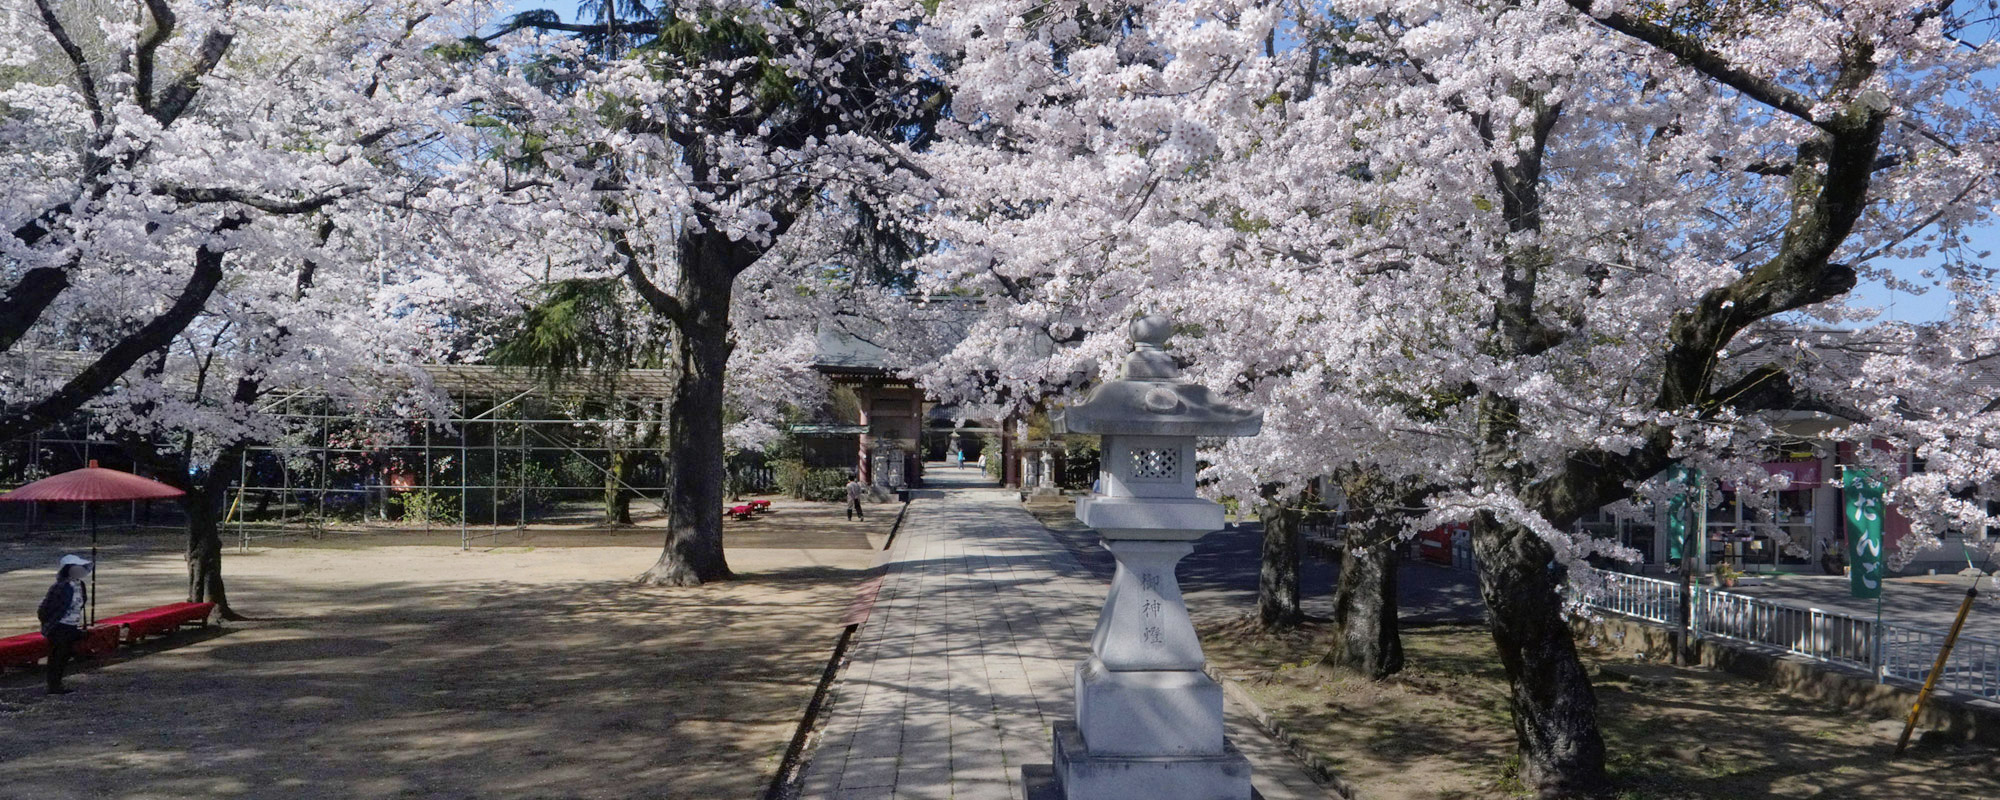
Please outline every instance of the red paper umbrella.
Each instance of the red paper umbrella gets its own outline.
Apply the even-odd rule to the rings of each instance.
[[[183,496],[184,491],[160,482],[128,473],[99,467],[92,460],[88,467],[63,473],[32,482],[0,496],[0,501],[64,501],[77,502],[159,499]]]
[[[96,460],[91,460],[88,467],[51,476],[28,484],[0,496],[0,501],[34,501],[85,502],[85,518],[90,520],[91,538],[91,563],[90,619],[94,622],[97,596],[97,526],[89,511],[89,503],[99,501],[122,501],[179,497],[185,495],[184,491],[160,482],[124,472],[98,467]]]

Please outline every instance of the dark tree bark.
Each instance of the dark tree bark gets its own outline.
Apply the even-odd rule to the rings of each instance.
[[[207,477],[196,486],[191,486],[181,502],[189,523],[186,559],[188,570],[188,602],[216,602],[218,611],[224,619],[237,620],[244,619],[230,605],[222,571],[222,526],[226,512],[227,490],[243,456],[244,446],[238,445],[229,448],[209,471]]]
[[[1335,589],[1333,620],[1336,633],[1333,647],[1323,659],[1323,663],[1340,666],[1380,680],[1401,671],[1404,665],[1398,617],[1398,570],[1395,551],[1395,538],[1359,547],[1345,547],[1341,561],[1341,569]]]
[[[1321,663],[1347,668],[1378,680],[1398,672],[1405,666],[1398,619],[1398,567],[1395,550],[1401,534],[1400,515],[1394,509],[1400,498],[1396,498],[1375,472],[1358,469],[1344,476],[1341,485],[1350,507],[1342,545],[1341,566],[1334,593],[1334,644]]]
[[[1488,607],[1492,636],[1510,685],[1508,699],[1521,756],[1521,781],[1544,797],[1595,797],[1607,795],[1612,790],[1604,768],[1606,752],[1598,723],[1596,698],[1564,618],[1554,575],[1548,567],[1554,553],[1534,532],[1518,525],[1502,523],[1489,514],[1480,514],[1473,522],[1473,541],[1483,599]]]
[[[127,436],[121,443],[121,449],[136,463],[146,465],[157,480],[182,490],[185,494],[177,499],[188,521],[188,540],[185,558],[188,571],[187,602],[214,602],[222,618],[232,620],[244,619],[230,604],[222,571],[223,546],[221,532],[227,495],[248,445],[240,443],[226,447],[199,482],[190,476],[190,450],[186,445],[166,452],[153,440]],[[258,393],[255,381],[239,381],[236,397],[254,399]]]
[[[198,316],[223,278],[223,263],[228,250],[204,245],[196,251],[193,274],[167,310],[118,341],[54,393],[17,411],[0,416],[0,441],[10,440],[58,422],[72,414],[113,384],[143,358],[165,346]],[[238,230],[249,223],[249,218],[239,214],[232,214],[219,221],[212,231],[222,234]],[[26,314],[26,310],[8,309],[8,314]]]
[[[640,576],[640,582],[663,585],[694,585],[733,577],[725,559],[721,528],[726,486],[723,443],[725,370],[733,345],[728,317],[735,278],[762,256],[763,248],[714,230],[683,233],[681,245],[681,277],[673,295],[665,294],[645,277],[636,259],[627,258],[627,274],[648,304],[674,322],[676,383],[668,421],[668,457],[673,466],[669,482],[667,542],[657,563]]]
[[[39,267],[25,272],[19,281],[0,298],[0,353],[8,350],[39,320],[42,313],[70,285],[66,270],[54,267]]]
[[[1303,619],[1300,578],[1301,564],[1300,555],[1302,510],[1295,497],[1289,502],[1280,499],[1267,502],[1260,510],[1263,529],[1258,602],[1260,624],[1267,629],[1282,629],[1297,626]]]

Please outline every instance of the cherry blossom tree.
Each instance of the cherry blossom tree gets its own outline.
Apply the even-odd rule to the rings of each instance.
[[[540,95],[518,95],[497,112],[520,134],[504,155],[522,167],[517,185],[532,186],[553,222],[550,245],[567,248],[562,264],[582,275],[620,275],[649,310],[672,327],[675,384],[667,438],[672,468],[667,545],[643,581],[680,586],[730,578],[721,540],[728,373],[744,327],[732,323],[740,288],[755,287],[754,299],[809,296],[860,206],[898,202],[908,177],[890,143],[921,136],[927,100],[924,87],[908,79],[902,47],[913,8],[892,4],[823,2],[796,4],[693,2],[646,6],[644,12],[593,23],[565,23],[549,12],[523,15],[485,43],[514,60],[517,69],[542,75]],[[760,350],[797,356],[793,344],[767,341]],[[771,397],[774,386],[746,387],[745,395]]]
[[[364,6],[311,0],[279,6],[151,0],[136,4],[15,0],[0,31],[1,108],[0,167],[8,189],[0,198],[0,280],[7,285],[0,339],[9,379],[0,383],[0,440],[92,409],[159,478],[188,490],[190,598],[228,604],[220,569],[219,522],[223,492],[244,449],[285,433],[263,402],[273,391],[323,393],[338,403],[398,406],[420,415],[414,361],[437,356],[448,305],[480,295],[484,270],[458,228],[492,204],[453,182],[457,164],[481,145],[459,111],[479,86],[438,51],[474,27],[483,11],[476,3],[442,0]],[[49,350],[81,354],[81,359],[46,357]]]
[[[1119,346],[1116,324],[1145,309],[1175,315],[1192,375],[1269,408],[1264,437],[1229,444],[1211,457],[1214,490],[1248,498],[1261,486],[1363,467],[1429,493],[1419,526],[1469,520],[1495,639],[1509,680],[1525,781],[1547,796],[1594,796],[1608,790],[1594,698],[1567,629],[1555,566],[1619,547],[1567,533],[1580,515],[1631,495],[1677,461],[1750,485],[1760,449],[1779,435],[1780,412],[1837,411],[1848,423],[1826,435],[1941,461],[1891,491],[1918,519],[1917,547],[1948,525],[1977,531],[1992,523],[1981,504],[1957,495],[1991,490],[1991,397],[1980,396],[1977,369],[1991,351],[1989,276],[1961,259],[1940,266],[1961,298],[1959,318],[1935,329],[1875,324],[1846,298],[1860,276],[1893,280],[1880,258],[1954,249],[1991,206],[1995,95],[1976,78],[1996,57],[1974,15],[1943,3],[1871,2],[1839,5],[1576,3],[1332,3],[1306,8],[1222,2],[1114,5],[988,3],[941,7],[929,44],[953,70],[953,127],[924,163],[953,179],[931,234],[948,245],[931,261],[936,290],[978,290],[995,301],[961,346],[922,374],[946,396],[991,394],[995,385],[1031,399],[1063,393]],[[1878,352],[1833,360],[1832,325],[1859,326]]]

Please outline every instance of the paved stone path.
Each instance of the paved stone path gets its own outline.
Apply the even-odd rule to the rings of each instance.
[[[856,636],[847,673],[835,693],[830,720],[804,781],[805,799],[928,798],[959,800],[1025,800],[1021,766],[1051,763],[1050,723],[1073,716],[1072,665],[1088,655],[1088,641],[1107,586],[1091,575],[1016,502],[1014,493],[963,485],[919,493],[893,546],[874,610]],[[1318,800],[1329,797],[1232,705],[1228,735],[1252,759],[1258,792],[1267,800]],[[963,478],[949,470],[933,470],[932,485]]]

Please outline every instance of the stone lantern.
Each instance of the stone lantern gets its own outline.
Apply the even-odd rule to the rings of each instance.
[[[1091,642],[1091,657],[1075,669],[1076,722],[1060,721],[1054,727],[1055,777],[1066,800],[1251,800],[1249,761],[1224,737],[1222,688],[1202,672],[1205,659],[1174,576],[1177,562],[1193,550],[1193,541],[1224,526],[1222,506],[1196,496],[1196,438],[1254,436],[1261,430],[1262,412],[1223,404],[1204,387],[1187,382],[1164,345],[1171,334],[1171,321],[1155,314],[1132,323],[1133,350],[1117,378],[1095,388],[1084,402],[1061,414],[1062,430],[1102,436],[1099,493],[1077,501],[1076,518],[1099,532],[1116,561],[1115,575]]]

